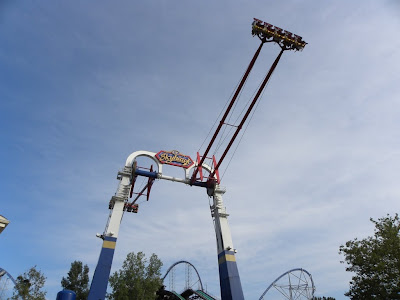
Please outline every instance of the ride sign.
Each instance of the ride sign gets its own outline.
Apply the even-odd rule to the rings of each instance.
[[[162,151],[164,150],[160,151],[156,154],[156,158],[163,164],[167,164],[180,167],[187,168],[191,167],[194,163],[194,162],[189,156],[181,154],[180,152],[176,150],[168,151]]]

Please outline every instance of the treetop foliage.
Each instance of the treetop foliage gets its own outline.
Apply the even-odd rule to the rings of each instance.
[[[27,271],[20,275],[16,279],[16,286],[15,284],[13,295],[11,299],[15,299],[16,300],[20,299],[27,300],[44,300],[47,292],[42,290],[46,280],[46,278],[40,271],[36,269],[36,266],[33,266]]]
[[[62,278],[61,282],[61,286],[65,289],[71,290],[76,293],[76,300],[86,300],[88,296],[89,290],[89,266],[85,265],[80,261],[75,261],[71,263],[70,272],[69,270],[67,278]]]
[[[155,254],[152,254],[149,260],[145,259],[145,254],[141,252],[135,253],[131,252],[127,256],[121,269],[110,276],[109,282],[112,289],[112,293],[108,294],[108,299],[123,300],[154,300],[156,296],[156,292],[162,284],[161,273],[161,269],[162,263]]]
[[[350,290],[344,294],[352,299],[400,299],[400,219],[397,213],[394,217],[388,215],[377,220],[370,219],[375,226],[374,235],[361,240],[356,239],[347,242],[339,247],[339,254],[344,255],[344,259],[341,263],[347,262],[346,271],[355,273],[350,282]]]

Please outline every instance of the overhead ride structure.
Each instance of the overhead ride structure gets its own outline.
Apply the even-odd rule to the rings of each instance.
[[[137,199],[141,196],[146,195],[148,200],[155,179],[160,179],[183,183],[189,185],[205,188],[209,197],[214,198],[210,208],[216,234],[220,284],[222,300],[242,300],[244,297],[235,257],[236,251],[234,247],[228,222],[228,215],[223,202],[223,195],[226,189],[220,185],[219,168],[259,98],[285,50],[302,50],[306,44],[300,37],[282,29],[255,18],[252,27],[252,34],[260,38],[261,42],[238,86],[205,152],[201,156],[198,152],[196,162],[191,158],[176,151],[161,151],[157,153],[148,151],[138,151],[131,154],[127,159],[123,170],[118,173],[119,184],[116,193],[111,199],[109,204],[110,214],[104,232],[97,236],[103,239],[103,244],[91,285],[88,300],[104,300],[120,225],[124,212],[138,213]],[[238,125],[228,124],[226,121],[259,55],[263,45],[268,42],[273,42],[279,45],[281,50],[262,82],[241,121]],[[218,161],[213,154],[210,158],[209,153],[223,126],[230,126],[236,128],[226,148]],[[163,173],[163,164],[181,167],[184,171],[184,178],[179,178],[169,176]],[[156,167],[145,170],[137,166],[138,157],[147,157],[153,161]],[[147,177],[147,184],[140,192],[134,193],[134,186],[138,176]],[[204,163],[206,159],[212,162],[209,164]],[[128,200],[135,195],[134,200]]]
[[[0,232],[1,234],[3,230],[7,227],[10,222],[9,220],[4,217],[5,216],[0,215]]]

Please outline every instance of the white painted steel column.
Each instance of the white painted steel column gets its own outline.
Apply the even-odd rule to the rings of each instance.
[[[244,297],[239,274],[236,262],[235,253],[236,251],[233,247],[232,238],[227,218],[228,215],[224,205],[222,196],[226,191],[226,189],[216,185],[214,189],[208,189],[208,194],[213,196],[213,205],[211,208],[212,216],[214,220],[215,231],[216,233],[218,258],[221,293],[221,300],[244,300]]]
[[[128,201],[131,184],[131,179],[132,167],[128,166],[125,166],[124,170],[118,173],[118,178],[120,181],[115,196],[112,197],[111,201],[113,204],[106,227],[102,236],[103,243],[98,262],[95,270],[88,297],[88,300],[104,300],[105,298],[108,282],[117,240],[120,226],[124,211],[124,204]]]
[[[215,227],[217,242],[217,246],[218,254],[224,250],[233,250],[233,244],[230,230],[228,222],[227,216],[229,216],[226,211],[223,201],[222,195],[226,192],[225,188],[218,185],[217,184],[213,193],[213,200],[212,215],[214,219]]]

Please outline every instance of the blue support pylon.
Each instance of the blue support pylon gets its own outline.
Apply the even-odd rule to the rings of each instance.
[[[112,237],[104,237],[103,245],[100,254],[99,260],[95,270],[88,297],[88,300],[104,300],[105,298],[109,278],[111,270],[112,263],[117,239]]]
[[[232,251],[222,251],[218,256],[219,269],[221,293],[222,300],[244,300],[244,297],[241,283],[234,252]]]

